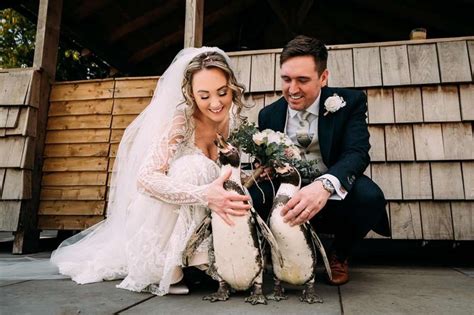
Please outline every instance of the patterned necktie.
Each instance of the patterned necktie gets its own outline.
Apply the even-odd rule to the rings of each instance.
[[[314,134],[310,134],[309,130],[310,128],[310,123],[308,119],[310,114],[310,112],[306,111],[301,111],[297,113],[299,120],[299,127],[297,131],[296,132],[296,138],[298,142],[303,148],[307,148],[311,142]]]

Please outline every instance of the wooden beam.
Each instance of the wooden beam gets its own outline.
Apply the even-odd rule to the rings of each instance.
[[[55,79],[56,66],[62,9],[63,4],[62,0],[40,0],[38,13],[38,17],[35,52],[33,67],[41,70],[34,73],[31,88],[32,91],[38,91],[39,99],[36,127],[36,135],[34,147],[34,160],[31,184],[32,188],[32,199],[22,201],[22,206],[18,230],[14,233],[15,237],[12,252],[15,254],[22,254],[37,251],[39,238],[39,231],[37,228],[37,210],[39,205],[43,158],[42,155],[44,144],[49,101],[50,83]]]
[[[39,7],[37,28],[34,59],[33,64],[33,68],[40,68],[45,70],[52,82],[55,79],[56,67],[60,30],[62,7],[63,5],[62,0],[41,0]]]
[[[186,0],[185,26],[184,39],[184,47],[201,47],[203,42],[203,28],[204,6],[204,0]]]
[[[151,11],[141,15],[138,17],[126,23],[121,25],[113,31],[107,40],[111,45],[119,41],[131,33],[137,32],[144,28],[148,25],[155,22],[160,20],[166,17],[173,11],[177,10],[180,6],[182,0],[172,0],[166,2],[163,6],[159,6]]]

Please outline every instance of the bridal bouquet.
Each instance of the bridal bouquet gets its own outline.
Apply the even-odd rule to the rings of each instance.
[[[255,158],[259,165],[250,180],[244,185],[249,187],[253,184],[253,180],[259,177],[265,168],[272,167],[276,163],[288,163],[297,169],[303,178],[314,179],[320,175],[315,161],[302,160],[299,148],[293,144],[286,134],[268,129],[261,131],[258,130],[254,123],[243,122],[241,126],[230,135],[229,140],[232,144],[240,148],[244,152]]]

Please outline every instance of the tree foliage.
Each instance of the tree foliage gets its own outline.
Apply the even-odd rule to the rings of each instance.
[[[17,12],[11,9],[0,10],[0,68],[12,68],[31,67],[33,63],[36,31],[36,25]],[[90,50],[82,47],[73,41],[61,37],[59,44],[56,77],[56,81],[75,80],[80,80],[100,78],[104,78],[110,76],[110,66],[92,53]]]

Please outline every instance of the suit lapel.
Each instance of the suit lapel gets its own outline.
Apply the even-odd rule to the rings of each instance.
[[[318,130],[318,135],[320,148],[322,157],[325,164],[329,166],[331,147],[333,135],[334,127],[334,115],[330,114],[324,115],[325,112],[324,103],[329,96],[331,96],[331,89],[325,86],[321,91],[320,105],[319,107]]]
[[[278,102],[275,107],[275,111],[272,114],[273,117],[270,120],[269,128],[275,130],[275,131],[284,132],[286,124],[287,115],[287,111],[288,105],[285,99],[282,97]]]

